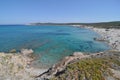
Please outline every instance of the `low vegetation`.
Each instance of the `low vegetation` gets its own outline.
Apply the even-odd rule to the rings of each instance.
[[[116,21],[112,22],[107,22],[95,23],[82,23],[82,25],[91,26],[99,28],[115,28],[120,29],[120,21]]]
[[[119,28],[120,30],[120,21],[115,21],[113,22],[107,22],[93,23],[32,23],[29,25],[80,25],[84,27],[85,26],[90,26],[100,28]]]
[[[120,60],[119,62],[118,58],[112,57],[108,57],[106,58],[93,58],[83,59],[81,60],[67,65],[66,69],[64,71],[60,72],[57,74],[52,78],[50,79],[53,80],[106,80],[106,78],[111,77],[112,77],[117,80],[120,80],[113,76],[113,74],[110,69],[117,69],[115,68],[120,66]]]

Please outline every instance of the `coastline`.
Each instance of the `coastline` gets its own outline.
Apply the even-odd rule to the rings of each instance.
[[[53,80],[55,79],[56,80],[61,80],[56,76],[54,76],[59,74],[61,75],[64,70],[66,70],[67,65],[71,64],[72,63],[86,59],[93,58],[91,59],[102,58],[106,58],[106,56],[109,60],[109,57],[113,57],[111,58],[117,57],[119,60],[120,56],[120,44],[119,40],[120,42],[120,38],[119,34],[120,30],[118,29],[109,29],[101,28],[97,28],[90,26],[91,27],[85,26],[83,28],[91,29],[92,31],[96,32],[101,35],[101,36],[100,40],[104,41],[108,43],[108,45],[112,47],[112,49],[105,51],[92,54],[88,54],[90,55],[84,53],[84,54],[80,52],[74,52],[73,55],[65,57],[63,60],[58,63],[52,66],[54,67],[51,68],[47,70],[49,71],[42,73],[44,74],[39,74],[41,75],[37,76],[39,80],[46,78],[44,79],[49,79],[53,78]],[[120,69],[116,70],[117,69],[113,69],[111,68],[110,70],[113,74],[113,76],[106,77],[105,75],[105,79],[106,78],[105,80],[106,80],[113,79],[117,77],[117,79],[120,79]],[[78,26],[73,25],[73,27],[81,27],[77,25]]]
[[[114,49],[120,51],[120,36],[119,32],[120,34],[120,29],[112,29],[98,28],[92,28],[88,27],[91,29],[101,35],[102,38],[100,39],[108,43],[108,45],[112,47],[112,49]]]
[[[120,36],[119,32],[120,34],[120,29],[112,28],[99,28],[91,26],[87,26],[77,25],[73,25],[71,26],[76,27],[80,28],[78,27],[82,28],[80,27],[84,28],[89,29],[97,33],[101,36],[100,38],[96,38],[96,36],[94,40],[103,42],[107,42],[107,43],[112,49],[120,51]]]
[[[14,52],[8,53],[0,52],[0,80],[35,80],[35,79],[34,77],[40,74],[41,74],[47,70],[48,69],[41,69],[35,68],[30,66],[31,62],[34,61],[34,57],[35,58],[33,53],[34,53],[32,49],[23,49],[19,52]]]
[[[120,52],[118,51],[113,50],[109,50],[109,51],[94,53],[95,54],[86,54],[81,52],[77,52],[73,53],[73,55],[65,57],[63,60],[58,63],[54,65],[49,69],[47,69],[49,70],[45,72],[36,77],[38,80],[62,80],[60,79],[67,80],[73,80],[69,78],[71,77],[69,76],[68,78],[67,76],[61,77],[62,74],[65,75],[67,74],[63,74],[66,72],[68,66],[75,63],[80,62],[85,63],[83,62],[87,60],[86,64],[87,63],[88,65],[89,59],[91,63],[92,58],[94,62],[95,60],[95,63],[89,66],[90,67],[92,67],[96,65],[96,62],[98,60],[102,61],[103,60],[107,61],[109,64],[110,62],[111,64],[112,60],[114,61],[112,62],[116,61],[120,61],[119,59],[120,57]],[[108,70],[114,75],[105,75],[103,74],[105,73],[100,73],[105,76],[104,77],[105,79],[103,80],[114,80],[118,79],[119,80],[120,78],[120,65],[119,67],[120,62],[116,64],[116,63],[117,62],[113,63],[112,63],[113,64],[106,67],[109,67]],[[101,66],[101,67],[105,67],[103,66],[102,65],[106,65],[106,63],[106,61],[105,64],[102,63]],[[102,80],[100,79],[99,78],[99,77],[96,79],[94,80]],[[72,67],[71,65],[72,69],[76,66],[72,65]],[[74,72],[71,76],[75,75]],[[97,62],[98,64],[99,66],[99,61]],[[85,79],[81,79],[79,80],[83,80]],[[84,67],[88,66],[86,65],[87,66],[82,66]],[[113,66],[113,65],[117,65],[115,66]],[[112,66],[113,67],[111,67],[109,66]],[[77,69],[76,67],[75,69]],[[97,70],[99,70],[98,68]]]
[[[10,54],[4,53],[0,53],[0,59],[5,59],[5,64],[1,62],[0,67],[1,65],[1,69],[0,69],[2,77],[0,77],[0,78],[4,80],[5,79],[16,79],[20,77],[23,79],[31,80],[35,80],[37,78],[39,80],[44,79],[42,80],[46,79],[44,78],[49,79],[58,73],[64,70],[68,64],[78,61],[82,59],[90,58],[103,57],[109,56],[107,57],[109,57],[117,54],[117,56],[120,50],[120,36],[119,34],[120,30],[116,29],[111,29],[99,28],[95,28],[86,26],[82,28],[88,28],[96,32],[102,36],[103,41],[107,41],[107,43],[111,46],[113,50],[111,51],[101,52],[89,55],[88,54],[84,54],[80,52],[74,52],[73,55],[65,57],[63,60],[58,63],[54,65],[49,69],[40,69],[34,68],[29,66],[34,59],[35,58],[31,58],[30,54],[34,53],[33,50],[26,49],[20,50],[22,51],[18,54],[14,53],[8,53]],[[14,64],[14,68],[12,64],[13,69],[9,69],[12,67],[10,66],[5,67],[6,65],[10,65],[11,63]],[[5,73],[4,71],[4,66],[6,69]],[[75,26],[74,24],[74,27],[78,27],[80,26]],[[120,76],[120,75],[119,73],[117,77]],[[114,70],[113,70],[114,72],[116,71]],[[7,75],[5,74],[8,73]],[[20,64],[20,68],[19,66]],[[3,71],[4,73],[2,73]],[[110,53],[112,54],[109,54]]]

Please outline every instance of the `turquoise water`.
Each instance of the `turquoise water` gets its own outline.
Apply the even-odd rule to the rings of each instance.
[[[64,57],[73,54],[73,52],[79,51],[84,52],[96,52],[103,51],[109,49],[108,45],[104,44],[106,43],[98,42],[93,40],[94,37],[99,37],[99,35],[92,31],[88,29],[74,27],[68,26],[26,26],[20,25],[14,26],[10,25],[2,26],[1,24],[0,29],[0,52],[7,52],[12,49],[15,49],[19,51],[20,49],[25,48],[29,48],[34,50],[35,52],[33,53],[37,55],[37,59],[35,64],[34,62],[34,65],[46,66],[50,66],[55,63],[62,59]]]

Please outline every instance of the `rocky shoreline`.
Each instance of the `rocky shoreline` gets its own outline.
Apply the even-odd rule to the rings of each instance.
[[[88,55],[84,53],[78,52],[76,52],[72,55],[64,58],[60,63],[56,64],[46,72],[36,77],[39,77],[36,79],[41,80],[46,80],[50,79],[54,77],[58,77],[58,75],[59,75],[63,74],[61,73],[65,71],[67,66],[70,64],[72,64],[82,60],[91,59],[96,59],[111,58],[109,57],[113,58],[113,57],[117,58],[120,62],[119,58],[120,60],[120,52],[119,51],[115,51],[109,50],[111,51],[102,52]],[[111,80],[117,80],[115,79],[116,78],[120,79],[120,73],[119,75],[120,71],[120,66],[114,66],[111,68],[109,69],[113,71],[111,72],[115,74],[113,74],[114,76],[109,76],[105,76],[106,79],[104,80],[109,80],[111,77]],[[55,80],[62,80],[58,78],[54,78],[56,79],[52,79]],[[115,76],[116,77],[115,78],[113,77]],[[79,79],[82,80],[84,79]],[[70,78],[69,80],[71,80]],[[77,80],[79,80],[78,78]]]
[[[33,54],[34,53],[32,49],[22,49],[21,51],[16,53],[15,50],[12,50],[11,53],[5,53],[1,52],[0,55],[0,80],[35,80],[35,76],[36,76],[46,71],[46,69],[38,69],[30,66],[31,63],[35,58]]]
[[[107,75],[107,76],[100,72],[100,79],[96,78],[97,80],[101,80],[101,77],[105,79],[103,80],[119,80],[120,78],[120,34],[119,36],[120,30],[114,29],[95,28],[88,27],[86,27],[98,33],[102,36],[103,41],[106,41],[112,48],[113,49],[108,51],[102,52],[101,52],[93,54],[89,54],[78,52],[74,52],[73,55],[65,57],[63,60],[56,64],[51,67],[52,68],[46,69],[38,69],[30,66],[31,63],[34,59],[34,54],[33,56],[34,51],[31,49],[22,49],[19,53],[15,53],[15,50],[12,50],[11,53],[0,53],[0,79],[3,80],[50,80],[48,79],[55,80],[61,80],[62,77],[63,79],[64,80],[74,80],[77,74],[72,76],[71,74],[73,73],[69,72],[68,70],[68,67],[71,67],[71,64],[74,69],[74,67],[76,67],[78,66],[81,67],[81,65],[77,65],[76,64],[80,63],[80,64],[87,60],[87,62],[91,61],[93,62],[90,64],[86,63],[84,64],[88,64],[88,65],[85,65],[92,68],[88,70],[89,77],[92,79],[88,79],[87,79],[86,75],[82,74],[80,70],[79,73],[81,73],[80,75],[84,75],[82,79],[79,80],[86,80],[92,80],[93,76],[92,76],[90,71],[89,73],[89,70],[94,69],[93,66],[93,65],[99,67],[97,66],[100,64],[96,64],[94,65],[93,63],[97,60],[98,60],[98,62],[104,61],[106,65],[108,61],[109,62],[112,63],[108,65],[105,67],[110,67],[107,69],[105,69],[107,73],[107,70],[111,71],[113,75]],[[104,70],[104,63],[101,63],[100,65],[100,69],[102,66]],[[76,65],[76,66],[73,67],[72,63],[73,64]],[[67,76],[66,77],[62,75],[69,75]],[[78,80],[80,79],[78,78],[75,80]],[[99,71],[98,69],[95,70]],[[101,76],[102,74],[104,76]],[[70,78],[73,77],[73,79]],[[96,80],[94,78],[93,80]],[[72,73],[70,74],[68,73]],[[100,58],[100,61],[99,60]],[[91,65],[92,64],[92,67]],[[78,68],[75,68],[76,69]]]
[[[114,49],[120,51],[120,29],[113,29],[112,27],[112,29],[98,28],[94,28],[88,27],[91,29],[101,35],[101,39],[99,40],[105,41]]]
[[[120,30],[118,29],[111,29],[99,28],[95,28],[91,27],[93,28],[87,26],[86,28],[88,28],[96,32],[101,35],[101,38],[97,41],[102,41],[100,40],[107,42],[112,48],[111,50],[103,52],[101,52],[93,54],[87,55],[84,53],[84,54],[80,52],[76,52],[71,56],[66,57],[61,61],[59,62],[61,63],[56,64],[46,72],[37,76],[38,78],[38,80],[45,80],[50,79],[54,77],[54,79],[52,80],[61,80],[61,79],[57,77],[59,76],[60,78],[60,74],[63,72],[65,73],[66,66],[70,64],[81,60],[84,59],[93,58],[91,59],[97,58],[104,59],[102,58],[112,59],[110,58],[115,58],[115,57],[119,59],[120,57],[120,34],[119,36]],[[113,68],[115,67],[110,68],[110,70],[113,74],[114,75],[107,77],[109,76],[104,76],[104,79],[107,80],[117,80],[117,79],[119,80],[120,79],[119,75],[120,77],[120,67],[118,64],[117,67],[118,69]],[[119,65],[120,64],[120,60],[118,60]],[[115,65],[117,64],[112,63]],[[102,79],[97,79],[100,80]],[[71,80],[70,78],[69,80]],[[80,80],[82,80],[81,78]]]

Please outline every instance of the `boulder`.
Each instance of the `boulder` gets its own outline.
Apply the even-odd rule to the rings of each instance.
[[[75,52],[74,51],[73,56],[83,56],[85,55],[81,52]]]
[[[24,56],[28,56],[32,54],[34,51],[31,49],[22,49],[21,52]]]

